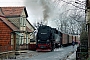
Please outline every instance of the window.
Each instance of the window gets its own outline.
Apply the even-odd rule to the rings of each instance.
[[[20,25],[21,27],[25,27],[26,25],[26,18],[25,17],[21,17],[20,20]]]
[[[12,33],[11,36],[11,45],[14,45],[14,37]]]

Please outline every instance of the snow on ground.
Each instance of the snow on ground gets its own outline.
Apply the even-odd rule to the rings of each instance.
[[[66,60],[72,60],[76,58],[76,50],[74,53],[69,56]]]
[[[54,51],[61,51],[65,49],[62,48],[58,48],[54,49]]]
[[[41,60],[58,60],[62,59],[67,60],[73,60],[74,59],[75,60],[76,56],[76,52],[77,46],[76,44],[73,49],[73,46],[63,47],[54,49],[54,51],[52,52],[41,52],[31,51],[25,50],[27,51],[24,51],[28,53],[21,53],[20,55],[16,56],[16,59],[4,59],[7,60],[36,60],[34,59]]]

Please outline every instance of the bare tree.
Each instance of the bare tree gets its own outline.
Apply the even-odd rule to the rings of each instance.
[[[77,26],[77,31],[79,30],[80,31],[81,30],[82,22],[84,20],[80,20],[82,19],[82,14],[81,16],[80,11],[76,10],[70,15],[69,14],[70,18],[74,21],[71,21],[71,26],[75,21],[79,24],[76,25],[75,23],[74,26]],[[73,29],[75,28],[72,28],[73,32],[75,31]],[[78,33],[79,32],[77,32],[77,33]]]

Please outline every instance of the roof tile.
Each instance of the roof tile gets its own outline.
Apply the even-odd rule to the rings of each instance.
[[[21,15],[22,12],[25,7],[1,7],[2,11],[5,16],[15,16],[13,15],[17,16],[15,15]]]

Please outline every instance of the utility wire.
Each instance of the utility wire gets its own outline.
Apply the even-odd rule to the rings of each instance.
[[[60,0],[68,4],[70,4],[76,7],[77,8],[85,10],[87,9],[81,8],[80,7],[73,4],[69,2],[67,2],[63,0]]]

